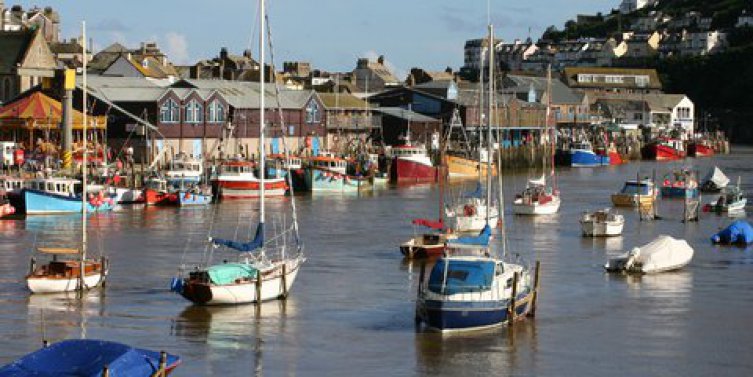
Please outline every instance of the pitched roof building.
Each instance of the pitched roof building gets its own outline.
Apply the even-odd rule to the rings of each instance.
[[[9,32],[0,32],[0,55],[0,101],[5,102],[14,98],[19,94],[40,83],[44,77],[53,77],[57,65],[50,49],[40,30],[22,30]]]

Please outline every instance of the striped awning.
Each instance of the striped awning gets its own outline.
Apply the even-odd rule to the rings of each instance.
[[[0,108],[0,128],[11,127],[9,128],[41,129],[45,130],[52,129],[59,129],[62,118],[62,106],[60,102],[48,96],[41,92],[36,92],[30,95],[9,103]],[[107,120],[105,116],[94,116],[90,115],[87,120],[89,129],[105,129]],[[74,109],[73,112],[73,128],[80,131],[83,127],[83,113]]]

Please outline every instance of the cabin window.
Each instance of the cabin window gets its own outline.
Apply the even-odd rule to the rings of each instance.
[[[179,106],[173,99],[169,99],[162,104],[160,111],[160,121],[163,123],[175,123],[179,122]]]
[[[196,100],[194,99],[189,101],[185,109],[185,118],[187,123],[199,123],[203,121],[203,106]]]

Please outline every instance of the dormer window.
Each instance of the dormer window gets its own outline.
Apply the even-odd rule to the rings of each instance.
[[[163,123],[175,123],[179,122],[179,106],[173,99],[169,99],[162,104],[160,111],[160,121]]]
[[[203,107],[197,100],[193,99],[187,103],[185,110],[185,118],[187,123],[199,123],[203,121]]]

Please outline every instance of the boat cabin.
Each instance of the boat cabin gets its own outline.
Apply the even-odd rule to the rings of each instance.
[[[302,168],[302,159],[298,157],[290,155],[286,160],[285,155],[278,154],[268,156],[270,163],[271,167],[275,169],[286,170],[296,170]]]
[[[225,162],[220,165],[219,175],[234,175],[238,176],[243,175],[254,175],[254,165],[252,162],[244,161],[233,161],[229,162]]]
[[[21,178],[7,177],[0,177],[0,189],[6,193],[16,193],[21,191],[25,186],[25,180]]]
[[[624,186],[620,193],[622,194],[635,195],[643,195],[648,196],[654,194],[654,186],[653,182],[649,181],[641,181],[639,182],[634,180],[632,181],[627,181]]]
[[[81,192],[81,182],[75,179],[57,178],[46,178],[44,179],[35,179],[27,181],[26,188],[34,190],[43,191],[48,193],[74,197],[77,193]]]
[[[571,146],[571,150],[589,151],[593,151],[591,143],[587,141],[583,141],[579,142],[574,142]]]
[[[447,295],[484,292],[492,289],[494,277],[503,273],[504,269],[503,263],[483,258],[471,259],[456,259],[440,259],[434,266],[429,276],[428,285],[428,290],[433,293]]]
[[[343,159],[338,158],[324,157],[314,157],[309,162],[311,167],[317,169],[332,171],[342,174],[346,174],[347,168],[347,161]]]
[[[152,177],[154,178],[149,178],[145,183],[145,188],[148,189],[154,190],[158,192],[167,192],[167,181],[164,179],[160,178],[156,178]]]
[[[426,152],[425,148],[421,147],[407,146],[401,146],[392,148],[391,153],[393,157],[405,157],[422,156],[426,156]]]

